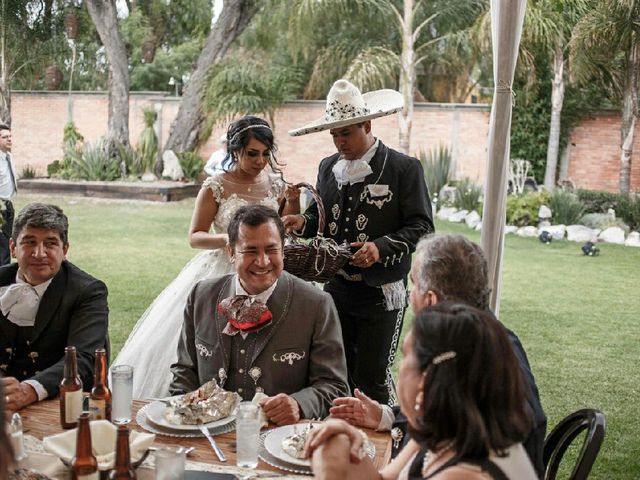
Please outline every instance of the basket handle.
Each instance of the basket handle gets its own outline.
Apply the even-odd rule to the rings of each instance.
[[[310,191],[317,205],[318,210],[319,214],[318,229],[317,236],[322,238],[323,234],[325,225],[325,211],[323,203],[321,198],[317,190],[310,184],[305,182],[301,182],[293,186],[296,188],[300,188],[303,187]]]

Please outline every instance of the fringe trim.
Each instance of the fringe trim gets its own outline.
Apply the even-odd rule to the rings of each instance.
[[[384,297],[385,311],[391,311],[406,307],[407,302],[407,290],[402,279],[395,282],[381,285]]]

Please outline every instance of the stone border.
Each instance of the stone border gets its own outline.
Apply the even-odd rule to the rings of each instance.
[[[191,182],[187,183],[166,181],[151,182],[95,181],[75,181],[52,179],[20,179],[18,183],[18,190],[26,192],[52,195],[56,194],[91,197],[146,200],[150,201],[167,202],[176,201],[196,197],[201,187],[199,183]]]

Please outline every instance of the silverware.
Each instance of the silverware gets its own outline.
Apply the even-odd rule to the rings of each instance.
[[[221,462],[226,462],[226,458],[224,454],[213,438],[210,433],[207,429],[202,423],[197,423],[200,430],[209,442],[216,455]]]
[[[245,475],[243,474],[234,474],[236,480],[251,480],[263,478],[278,478],[282,477],[282,475],[277,473],[250,473]]]

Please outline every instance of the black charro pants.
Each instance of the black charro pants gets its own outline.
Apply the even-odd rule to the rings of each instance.
[[[390,369],[394,361],[403,321],[404,309],[385,311],[383,294],[381,288],[371,287],[362,282],[352,282],[336,277],[325,285],[325,290],[333,297],[340,319],[347,364],[349,384],[351,389],[358,388],[367,395],[381,403],[386,404],[395,402],[394,386]]]

